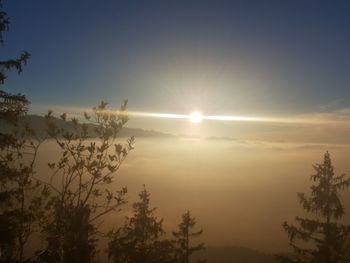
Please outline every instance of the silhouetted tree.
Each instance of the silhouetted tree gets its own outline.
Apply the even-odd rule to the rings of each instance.
[[[174,248],[171,241],[162,239],[165,233],[162,227],[163,219],[158,219],[155,215],[155,208],[150,208],[150,195],[145,186],[139,195],[140,201],[133,204],[134,213],[132,217],[126,219],[125,225],[111,234],[111,240],[109,244],[109,258],[115,263],[159,263],[174,262]]]
[[[15,95],[10,94],[0,89],[0,120],[5,120],[13,122],[16,121],[17,117],[27,112],[29,102],[24,95],[19,94]],[[19,74],[22,72],[23,68],[30,56],[28,52],[23,52],[18,59],[0,60],[0,85],[3,85],[6,78],[6,72],[14,70]],[[2,1],[0,0],[0,44],[4,43],[3,35],[9,28],[9,20],[7,16],[7,13],[3,10]]]
[[[287,233],[295,255],[287,256],[280,255],[276,257],[282,262],[300,262],[327,263],[350,262],[347,253],[347,240],[349,233],[349,227],[341,224],[338,221],[345,213],[340,197],[339,191],[349,187],[350,183],[350,179],[345,178],[345,174],[336,177],[329,153],[325,152],[323,163],[314,165],[315,173],[310,179],[315,183],[311,187],[311,197],[306,197],[304,193],[298,193],[299,202],[308,213],[312,213],[315,217],[311,218],[302,218],[297,216],[295,220],[298,224],[298,226],[291,225],[284,221],[283,228]],[[313,243],[307,248],[303,248],[297,245],[297,240]]]
[[[19,127],[17,118],[27,113],[29,102],[22,94],[14,95],[10,94],[4,91],[0,90],[0,122],[2,127],[6,126],[9,129],[4,129],[0,134],[0,261],[9,262],[21,262],[28,260],[24,255],[24,248],[28,241],[44,211],[44,200],[48,194],[47,188],[41,186],[39,182],[35,179],[35,164],[37,155],[41,140],[37,138],[34,131],[27,124],[23,126]],[[23,52],[19,59],[12,59],[0,61],[0,85],[3,85],[6,78],[6,72],[13,70],[22,73],[22,66],[26,63],[29,56],[28,52]],[[0,43],[3,44],[3,33],[8,30],[9,21],[6,12],[0,9]],[[0,8],[3,7],[0,0]]]
[[[13,95],[2,90],[0,90],[0,119],[5,119],[12,122],[19,116],[23,114],[28,110],[28,106],[29,102],[24,95],[19,94]],[[28,52],[23,52],[18,59],[0,60],[0,85],[4,84],[6,77],[6,72],[14,70],[19,74],[22,72],[23,68],[30,56]],[[6,12],[2,8],[2,1],[0,0],[0,44],[4,43],[3,33],[9,30],[9,20]]]
[[[61,152],[60,160],[48,164],[53,172],[50,185],[53,193],[52,202],[53,206],[52,213],[48,218],[49,223],[45,227],[48,243],[47,248],[39,257],[42,262],[90,262],[95,252],[96,230],[95,222],[101,217],[113,211],[119,210],[121,205],[126,203],[124,196],[127,190],[123,188],[113,192],[108,188],[120,166],[128,154],[133,148],[134,138],[128,139],[125,145],[120,144],[115,141],[118,133],[128,119],[126,112],[127,101],[125,101],[118,112],[107,109],[107,103],[103,102],[97,107],[93,108],[93,115],[84,114],[85,122],[81,124],[75,117],[68,122],[66,114],[62,114],[61,118],[69,126],[73,127],[73,131],[57,126],[50,111],[46,117],[48,122],[48,132],[57,144]],[[94,129],[89,131],[89,127]]]
[[[0,61],[0,85],[3,84],[6,78],[6,72],[14,69],[16,71],[21,74],[23,65],[26,64],[26,63],[30,56],[28,52],[23,52],[18,59],[12,59],[4,60]],[[3,33],[9,30],[9,20],[7,16],[7,13],[3,10],[2,9],[2,1],[0,1],[0,9],[1,7],[0,14],[0,44],[3,44],[4,40],[3,39]]]
[[[182,263],[190,263],[190,257],[194,252],[199,251],[205,248],[203,243],[193,246],[192,247],[190,243],[192,238],[200,236],[203,232],[203,230],[193,231],[194,226],[195,228],[196,221],[194,217],[193,218],[188,210],[187,212],[182,215],[182,220],[178,227],[178,231],[172,233],[175,238],[175,242],[177,251],[177,262]],[[201,262],[206,262],[204,261],[198,261]]]
[[[15,124],[20,116],[22,116],[27,112],[28,108],[29,102],[25,97],[25,96],[20,94],[14,95],[0,90],[0,120],[2,120],[8,122],[12,124]]]
[[[20,262],[24,261],[24,248],[29,239],[30,235],[36,230],[45,210],[44,206],[49,193],[48,189],[39,182],[35,177],[36,174],[35,169],[36,158],[41,141],[27,137],[28,134],[33,135],[33,131],[27,126],[21,131],[15,130],[11,136],[12,144],[0,148],[0,236],[5,239],[0,240],[0,248],[1,252],[0,259],[7,260],[16,260]]]

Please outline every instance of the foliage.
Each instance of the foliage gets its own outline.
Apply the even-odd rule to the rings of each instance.
[[[28,260],[24,254],[24,250],[32,233],[36,231],[38,223],[44,212],[44,200],[48,195],[47,188],[43,187],[35,178],[35,167],[36,159],[39,147],[42,142],[35,134],[34,130],[30,128],[27,123],[23,128],[17,125],[18,117],[26,113],[29,102],[22,94],[12,95],[6,92],[0,90],[0,122],[4,125],[12,126],[12,132],[8,133],[0,133],[0,261],[4,261],[9,262],[14,261],[21,262]],[[0,61],[0,85],[4,84],[4,81],[6,77],[5,73],[13,69],[19,73],[22,73],[22,67],[27,61],[29,54],[25,51],[19,59],[12,59],[4,61]],[[0,9],[0,43],[3,43],[3,33],[8,30],[9,21],[6,12]]]
[[[155,208],[150,208],[150,195],[145,186],[139,195],[140,201],[134,203],[133,206],[134,213],[132,217],[126,219],[125,225],[111,234],[111,240],[109,246],[109,257],[116,263],[125,263],[129,262],[138,263],[169,262],[171,258],[168,252],[172,250],[172,245],[170,241],[162,240],[161,238],[165,233],[162,226],[163,219],[158,219],[155,215]]]
[[[0,90],[0,119],[13,123],[17,122],[18,117],[19,117],[23,115],[27,112],[28,108],[29,102],[25,97],[25,96],[20,94],[14,95]]]
[[[200,236],[203,232],[203,230],[195,231],[191,231],[195,226],[196,222],[195,218],[191,216],[190,211],[188,211],[182,215],[182,220],[178,227],[178,231],[172,233],[175,238],[175,242],[177,250],[177,257],[179,263],[190,263],[190,256],[195,252],[204,249],[204,245],[203,243],[193,246],[191,246],[190,242],[191,238]],[[199,262],[204,262],[203,260]]]
[[[126,112],[127,101],[125,101],[119,111],[111,111],[107,109],[107,103],[103,102],[97,107],[93,108],[93,115],[84,114],[85,122],[81,124],[75,117],[69,122],[65,113],[61,115],[61,119],[74,128],[72,132],[55,124],[51,112],[46,116],[48,125],[48,134],[56,143],[61,152],[59,160],[48,164],[53,173],[48,184],[53,192],[52,202],[53,206],[52,213],[45,228],[48,242],[47,250],[39,256],[43,261],[56,262],[70,262],[77,260],[84,262],[89,262],[95,252],[96,230],[94,222],[110,212],[119,210],[122,205],[126,203],[124,196],[127,190],[123,188],[114,192],[108,188],[120,166],[128,154],[133,148],[134,138],[128,139],[125,145],[120,144],[115,142],[118,133],[128,119]],[[92,123],[95,131],[89,131],[87,122]],[[89,138],[92,132],[98,138]]]
[[[1,60],[0,63],[0,85],[3,84],[6,78],[6,72],[7,72],[11,70],[15,70],[17,73],[21,73],[23,69],[23,65],[25,65],[29,59],[30,55],[29,53],[25,51],[16,59]],[[3,33],[9,30],[9,20],[5,11],[1,10],[0,11],[0,44],[4,43],[3,37]],[[0,8],[2,8],[2,4],[0,0]]]
[[[16,95],[10,94],[4,91],[0,90],[0,120],[5,120],[15,122],[17,117],[27,112],[29,102],[24,95],[18,94]],[[13,70],[15,70],[19,75],[22,71],[24,66],[27,62],[30,56],[28,52],[23,52],[19,59],[0,60],[0,85],[3,85],[6,78],[6,72]],[[0,44],[4,44],[3,33],[9,30],[9,20],[6,12],[2,8],[2,1],[0,0]]]
[[[0,120],[3,119],[13,122],[15,121],[17,117],[27,112],[29,102],[24,95],[19,94],[15,95],[10,94],[4,91],[0,90]],[[28,52],[23,52],[19,59],[0,60],[0,85],[3,85],[6,78],[6,72],[13,70],[15,70],[19,75],[22,71],[24,66],[27,62],[30,56]],[[0,44],[4,44],[3,33],[9,30],[9,20],[6,12],[2,8],[2,1],[0,0]]]
[[[16,127],[12,133],[2,136],[0,151],[0,226],[0,234],[4,239],[0,240],[1,253],[1,258],[6,260],[15,259],[21,262],[24,260],[24,248],[31,235],[38,226],[39,220],[43,215],[45,207],[45,201],[49,193],[47,188],[43,186],[35,177],[35,165],[38,151],[42,141],[36,138],[34,132],[28,125],[22,130]],[[3,143],[6,139],[7,143]]]
[[[324,156],[323,164],[314,164],[315,174],[310,177],[315,184],[311,186],[311,197],[306,197],[304,193],[298,193],[299,202],[307,212],[313,214],[314,218],[306,218],[296,217],[297,226],[291,225],[284,221],[283,228],[287,233],[292,247],[296,255],[288,256],[277,256],[281,262],[297,262],[328,263],[349,262],[348,254],[347,241],[350,228],[337,222],[345,213],[340,197],[339,191],[349,187],[350,183],[350,179],[346,178],[344,174],[336,176],[334,172],[334,168],[331,161],[330,155],[327,151]],[[304,248],[297,245],[297,240],[313,243],[314,247]]]
[[[145,186],[139,195],[139,201],[133,204],[133,217],[127,217],[123,227],[118,228],[116,231],[110,233],[111,240],[109,244],[109,258],[115,263],[181,263],[188,262],[191,255],[195,252],[205,248],[202,243],[196,246],[190,246],[190,239],[201,235],[203,231],[191,232],[195,225],[195,219],[191,217],[190,212],[186,212],[182,217],[182,221],[179,225],[179,232],[172,232],[176,240],[165,239],[165,232],[162,227],[163,219],[158,219],[155,214],[156,208],[150,208],[150,195]],[[196,262],[206,262],[200,260]]]

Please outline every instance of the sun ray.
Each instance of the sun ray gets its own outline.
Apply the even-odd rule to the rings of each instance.
[[[268,116],[252,116],[230,115],[202,115],[198,110],[189,114],[162,113],[156,112],[128,111],[122,113],[117,110],[115,111],[112,110],[111,113],[120,114],[125,114],[131,117],[138,117],[168,119],[181,119],[196,123],[207,121],[215,121],[238,122],[247,122],[270,123],[293,124],[305,124],[312,125],[342,123],[349,124],[349,118],[334,118],[332,114],[328,115],[311,114],[307,115],[278,117]],[[71,116],[79,118],[84,112],[89,112],[90,108],[63,106],[52,106],[50,107],[46,105],[34,105],[34,112],[32,108],[32,114],[40,114],[44,111],[49,108],[54,110],[54,112],[65,112]]]

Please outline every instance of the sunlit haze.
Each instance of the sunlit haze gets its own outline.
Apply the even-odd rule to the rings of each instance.
[[[190,118],[191,122],[195,123],[199,123],[201,122],[203,117],[201,113],[197,111],[195,111],[191,113]]]
[[[282,0],[135,0],[131,1],[95,0],[0,0],[0,262],[18,263],[35,262],[89,263],[93,262],[142,263],[270,263],[285,262],[350,263],[350,1]]]

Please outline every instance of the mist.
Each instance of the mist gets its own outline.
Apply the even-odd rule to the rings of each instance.
[[[203,240],[209,247],[232,246],[247,247],[268,253],[284,252],[289,250],[287,238],[281,226],[284,221],[293,222],[295,215],[306,214],[298,202],[296,192],[309,193],[310,177],[314,172],[312,164],[321,162],[324,152],[329,150],[333,159],[337,174],[349,172],[347,157],[350,151],[349,145],[321,144],[283,143],[256,141],[243,141],[227,139],[169,138],[142,138],[136,140],[135,149],[129,155],[114,178],[111,188],[116,190],[124,186],[128,188],[127,203],[120,212],[110,214],[99,223],[101,231],[106,231],[119,226],[126,216],[131,215],[131,204],[136,200],[143,183],[151,192],[151,202],[157,209],[157,214],[164,219],[164,228],[169,232],[177,226],[180,216],[184,211],[189,210],[196,216],[198,225],[204,229]],[[42,179],[48,180],[50,173],[46,163],[55,159],[59,152],[54,142],[44,142],[38,157],[38,173]],[[346,191],[342,200],[348,200],[350,196]],[[344,222],[350,219],[348,215],[343,218]],[[349,203],[345,203],[347,209],[350,209]],[[125,139],[119,138],[120,143]]]

